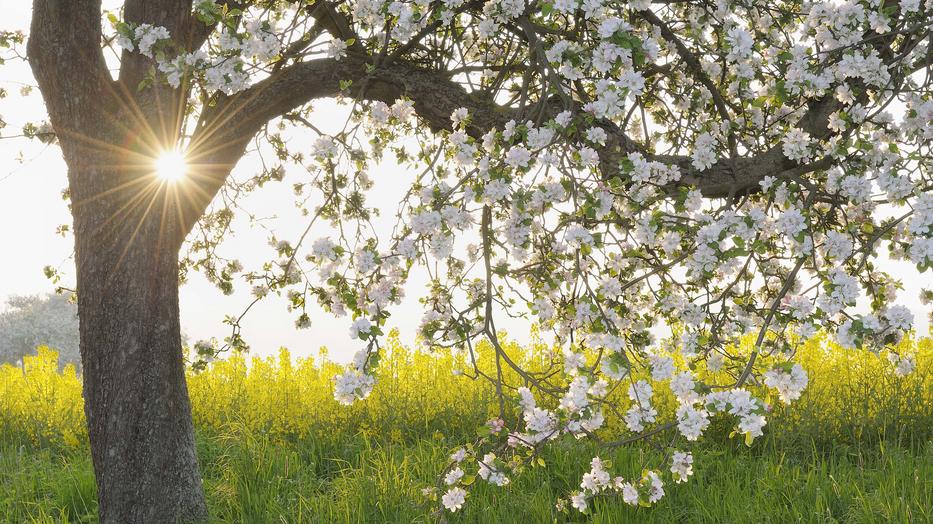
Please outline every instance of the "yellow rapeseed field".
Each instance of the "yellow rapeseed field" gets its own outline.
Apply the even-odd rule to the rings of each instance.
[[[189,372],[188,383],[196,428],[213,433],[252,433],[280,439],[335,438],[350,429],[362,436],[376,436],[397,440],[429,435],[438,428],[463,428],[467,432],[497,412],[494,390],[483,380],[469,377],[473,365],[464,360],[467,356],[449,351],[416,352],[399,344],[397,334],[389,336],[388,351],[376,374],[378,382],[369,399],[344,407],[334,400],[332,378],[340,366],[327,361],[325,351],[315,357],[295,358],[283,347],[275,357],[259,358],[236,355],[215,361],[203,372]],[[810,383],[803,397],[789,408],[782,407],[774,396],[766,397],[783,426],[815,430],[827,435],[856,431],[858,427],[894,425],[928,413],[933,401],[933,338],[905,340],[896,350],[914,356],[918,366],[908,377],[898,377],[884,355],[862,350],[845,350],[819,336],[805,344],[796,358],[809,373]],[[0,429],[4,434],[39,445],[74,447],[86,445],[80,378],[71,365],[59,370],[55,351],[41,346],[36,356],[25,357],[22,366],[0,366]],[[513,358],[536,370],[559,364],[559,353],[539,342],[524,349],[512,341],[504,346]],[[670,417],[675,404],[670,392],[660,392],[655,401],[662,416]],[[494,366],[491,348],[482,344],[478,347],[479,369],[490,370]],[[606,433],[624,433],[623,424],[616,418],[607,415]],[[695,370],[700,379],[712,379],[703,367]],[[513,373],[506,378],[514,385],[522,384]],[[779,424],[769,423],[768,431]]]

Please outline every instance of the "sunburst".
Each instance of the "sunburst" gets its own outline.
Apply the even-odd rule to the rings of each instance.
[[[158,178],[163,182],[172,183],[182,180],[188,173],[188,164],[184,153],[178,149],[173,149],[162,152],[155,160],[155,172]]]

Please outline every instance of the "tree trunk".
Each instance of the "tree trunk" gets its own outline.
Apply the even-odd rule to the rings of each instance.
[[[147,180],[108,194],[100,185],[89,193],[87,183],[79,189],[84,194],[74,200],[78,301],[85,409],[98,492],[100,520],[105,523],[128,523],[185,522],[203,520],[207,514],[195,450],[195,442],[180,337],[178,293],[178,252],[171,186],[137,173],[119,174],[117,180]],[[72,159],[82,173],[70,173],[70,179],[103,180],[115,176],[111,170],[87,167],[109,162],[111,166],[125,165],[117,159],[104,157],[82,148],[90,158]]]
[[[212,153],[202,174],[176,186],[156,179],[153,162],[160,152],[178,145],[187,91],[157,83],[142,91],[136,87],[154,63],[139,53],[123,52],[119,79],[114,81],[102,51],[101,0],[33,0],[33,19],[26,51],[67,165],[74,230],[81,354],[86,417],[97,484],[100,522],[125,524],[198,521],[208,516],[195,453],[195,442],[180,339],[178,295],[178,253],[184,239],[225,179],[226,174],[242,153],[249,135],[223,147],[203,146]],[[167,27],[173,36],[188,34],[204,25],[191,16],[191,0],[137,0],[123,4],[127,21]]]

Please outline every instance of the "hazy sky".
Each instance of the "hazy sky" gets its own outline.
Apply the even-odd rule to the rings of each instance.
[[[72,239],[55,235],[57,226],[71,222],[66,203],[60,195],[66,184],[66,170],[58,148],[20,139],[0,139],[0,301],[13,294],[51,293],[53,286],[43,275],[42,268],[47,265],[58,267],[73,280]],[[286,312],[284,299],[272,297],[256,305],[245,320],[242,333],[256,355],[272,354],[281,346],[287,346],[296,354],[309,355],[326,345],[334,359],[347,360],[361,345],[348,337],[349,318],[334,319],[316,310],[312,311],[312,328],[298,331],[293,328],[294,316]],[[240,259],[247,268],[253,268],[271,255],[266,245],[269,234],[263,227],[271,227],[281,239],[296,239],[308,222],[295,212],[291,186],[302,175],[291,172],[283,183],[267,185],[243,201],[244,206],[256,216],[269,218],[255,224],[240,218],[234,225],[237,235],[226,241],[222,252]],[[192,340],[214,337],[222,338],[230,332],[222,322],[226,314],[239,314],[250,301],[249,286],[244,283],[233,296],[224,296],[201,276],[192,274],[189,283],[181,288],[182,328]],[[44,120],[44,110],[38,90],[25,97],[17,95],[21,87],[35,84],[27,66],[19,61],[0,66],[0,86],[10,92],[12,96],[0,101],[0,115],[7,123],[0,136],[15,135],[25,122]],[[371,173],[376,185],[372,193],[390,221],[404,187],[400,182],[411,176],[398,166],[388,162]],[[886,267],[904,278],[905,288],[900,300],[914,311],[917,331],[927,333],[926,308],[920,305],[917,295],[920,279],[930,280],[929,274],[920,276],[910,264],[886,262]],[[424,277],[416,275],[408,288],[406,302],[394,310],[390,325],[401,329],[403,340],[410,341],[422,313],[417,301],[424,288]],[[32,3],[25,0],[0,0],[0,30],[27,29]],[[316,103],[315,124],[325,131],[343,123],[342,111],[332,102]],[[242,176],[255,170],[258,162],[254,155],[241,161],[234,173]],[[515,322],[504,322],[504,328],[519,336],[527,327]],[[308,237],[312,239],[328,234],[327,224],[319,224]],[[301,147],[304,141],[298,140],[294,146]]]

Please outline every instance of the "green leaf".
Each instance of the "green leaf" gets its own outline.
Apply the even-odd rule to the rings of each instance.
[[[788,93],[786,89],[784,80],[779,80],[775,83],[776,91],[776,96],[779,102],[784,103],[788,100]]]

